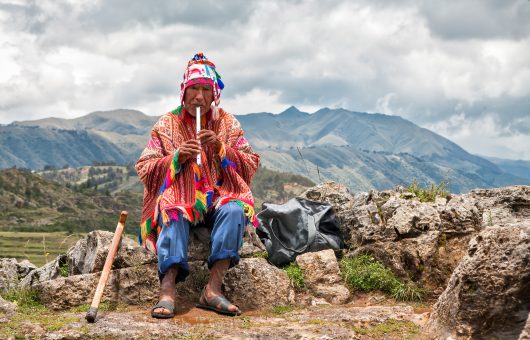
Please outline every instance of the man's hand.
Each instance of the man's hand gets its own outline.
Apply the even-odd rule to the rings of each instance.
[[[198,136],[199,139],[202,146],[209,146],[215,148],[213,149],[216,153],[220,151],[221,146],[221,142],[218,138],[214,131],[205,129],[199,131]]]
[[[188,160],[191,158],[196,157],[196,155],[200,153],[201,149],[200,148],[199,140],[192,139],[187,141],[186,141],[180,145],[179,150],[178,160],[179,164],[183,164]]]

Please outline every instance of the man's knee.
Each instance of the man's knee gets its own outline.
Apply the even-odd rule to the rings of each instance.
[[[219,207],[219,213],[222,217],[236,220],[245,218],[244,217],[244,211],[242,207],[236,203],[234,202],[229,202]]]

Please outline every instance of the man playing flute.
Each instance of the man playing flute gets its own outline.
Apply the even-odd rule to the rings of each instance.
[[[249,222],[255,224],[254,202],[250,187],[251,181],[259,165],[260,157],[254,152],[245,138],[240,124],[235,116],[219,107],[221,92],[224,86],[214,64],[199,52],[188,62],[181,85],[181,102],[179,107],[161,117],[153,127],[150,139],[136,164],[136,170],[145,187],[140,240],[145,247],[156,252],[158,257],[158,270],[160,281],[160,295],[158,304],[150,311],[154,318],[170,318],[174,316],[176,291],[175,284],[186,279],[189,273],[187,257],[189,230],[199,223],[205,223],[211,230],[211,252],[207,262],[210,272],[209,280],[201,294],[198,306],[229,315],[239,315],[242,311],[223,296],[221,288],[223,279],[227,270],[239,262],[238,251],[241,245],[245,225]],[[200,131],[196,132],[196,112],[200,113]],[[200,153],[200,163],[196,160]]]

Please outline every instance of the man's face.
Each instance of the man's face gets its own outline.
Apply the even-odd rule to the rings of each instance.
[[[196,108],[200,106],[201,114],[205,114],[209,110],[214,97],[213,93],[213,89],[212,85],[208,84],[194,84],[187,88],[184,97],[184,102],[186,111],[192,116],[196,116]]]

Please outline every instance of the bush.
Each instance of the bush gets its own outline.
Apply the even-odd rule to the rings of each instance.
[[[353,289],[359,290],[367,292],[377,290],[382,291],[390,295],[397,300],[405,301],[420,300],[423,298],[424,292],[412,282],[406,283],[401,282],[392,272],[381,263],[376,260],[371,256],[367,254],[363,254],[352,258],[343,258],[340,263],[345,282]]]

